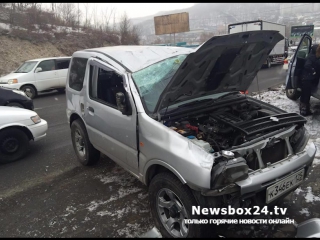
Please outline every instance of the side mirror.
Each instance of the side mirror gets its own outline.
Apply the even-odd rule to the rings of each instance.
[[[290,45],[294,44],[293,43],[292,39],[291,41],[290,39]]]
[[[130,110],[130,108],[128,109],[126,101],[125,94],[121,92],[117,92],[119,93],[116,93],[116,101],[118,110],[124,115],[131,115],[131,111],[127,111]]]
[[[41,69],[43,68],[39,67],[35,69],[35,73],[41,72],[43,70]]]

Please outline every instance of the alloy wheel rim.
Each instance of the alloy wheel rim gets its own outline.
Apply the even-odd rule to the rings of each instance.
[[[30,98],[34,97],[33,96],[32,90],[30,88],[26,88],[24,92],[25,92],[26,95]]]
[[[85,156],[85,147],[84,140],[79,130],[80,129],[76,129],[75,134],[75,143],[77,151],[81,157]]]
[[[161,222],[170,235],[174,237],[178,237],[183,238],[187,237],[189,231],[188,227],[185,223],[185,219],[188,219],[188,215],[186,210],[184,206],[181,201],[174,192],[167,188],[163,188],[158,192],[156,202],[157,211]]]

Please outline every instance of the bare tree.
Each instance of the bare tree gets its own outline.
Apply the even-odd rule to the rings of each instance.
[[[121,40],[121,44],[126,45],[130,43],[131,28],[131,24],[129,19],[126,13],[126,11],[122,16],[119,25],[119,31]]]
[[[77,20],[78,32],[80,29],[80,18],[82,14],[79,8],[79,3],[77,3]]]
[[[132,44],[140,45],[138,44],[140,44],[141,28],[135,25],[132,28],[130,33],[131,37]]]
[[[206,42],[208,40],[214,36],[214,34],[210,32],[205,32],[201,33],[199,41],[200,41],[200,43]]]
[[[33,28],[35,24],[39,24],[40,27],[42,25],[46,23],[42,20],[41,9],[41,3],[30,3],[30,4],[27,10],[26,8],[27,27],[29,29]]]
[[[74,3],[61,3],[59,6],[59,10],[61,18],[64,21],[67,26],[72,26],[74,27],[76,23],[76,9]]]
[[[0,7],[3,8],[7,6],[9,4],[7,3],[0,3]]]
[[[114,12],[113,15],[113,23],[112,32],[115,33],[116,31],[116,12]]]
[[[9,3],[9,10],[10,8],[9,13],[9,21],[11,25],[14,25],[15,21],[15,17],[17,5],[17,3]]]
[[[92,15],[88,14],[90,13],[90,3],[84,3],[85,10],[84,13],[85,17],[85,21],[84,25],[85,27],[89,27],[91,25],[91,21]]]
[[[97,12],[98,8],[96,4],[94,4],[92,10],[93,27],[95,29],[99,28],[98,27],[98,17]]]
[[[115,12],[115,8],[113,7],[110,8],[108,7],[101,9],[101,13],[103,21],[102,24],[102,26],[105,31],[109,31],[110,29],[110,23],[111,19]]]

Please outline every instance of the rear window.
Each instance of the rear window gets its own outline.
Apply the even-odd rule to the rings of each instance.
[[[73,89],[79,91],[82,89],[83,85],[84,78],[85,74],[86,66],[88,59],[86,58],[80,58],[74,57],[71,62],[71,66],[69,76],[69,87]]]
[[[60,60],[56,60],[57,70],[67,69],[69,68],[70,60],[71,59],[58,59]]]

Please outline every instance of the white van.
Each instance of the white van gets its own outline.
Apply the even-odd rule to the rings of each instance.
[[[65,90],[66,80],[68,70],[71,57],[54,57],[52,58],[43,58],[39,59],[29,60],[25,62],[16,70],[7,75],[0,78],[0,86],[4,86],[8,88],[19,89],[25,92],[28,97],[33,98],[37,96],[38,92],[56,89],[63,92]]]

